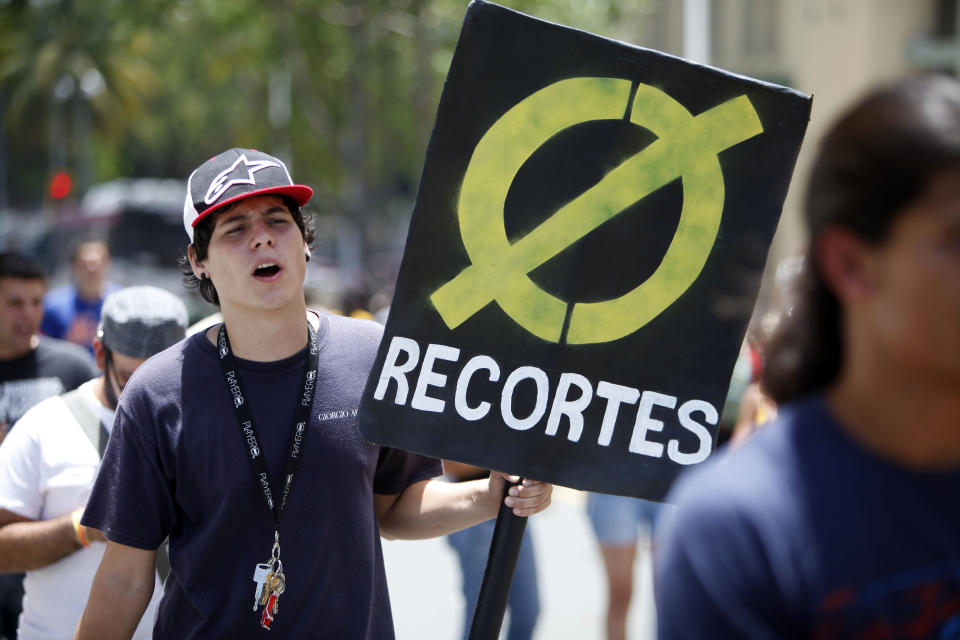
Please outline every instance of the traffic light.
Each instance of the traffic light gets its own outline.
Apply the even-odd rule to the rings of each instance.
[[[55,200],[62,200],[71,194],[73,187],[73,181],[70,175],[67,171],[61,170],[54,173],[51,178],[48,187],[48,193],[50,197]]]

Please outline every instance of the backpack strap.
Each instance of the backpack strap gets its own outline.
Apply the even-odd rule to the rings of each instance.
[[[62,395],[64,402],[82,428],[102,459],[109,435],[97,414],[92,410],[84,399],[80,389],[75,389]]]

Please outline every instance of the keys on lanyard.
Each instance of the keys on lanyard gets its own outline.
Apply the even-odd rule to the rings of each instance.
[[[268,575],[272,575],[273,566],[270,562],[256,565],[253,579],[256,584],[254,599],[253,610],[256,611],[258,610],[267,579]]]
[[[279,533],[275,531],[275,541],[271,552],[271,556],[268,562],[256,565],[253,578],[256,584],[255,599],[253,610],[257,611],[260,607],[264,607],[261,615],[260,626],[265,629],[270,630],[275,617],[278,611],[278,601],[285,589],[285,576],[282,563],[280,559]]]
[[[239,368],[231,349],[225,325],[220,327],[218,335],[218,350],[221,368],[228,391],[233,400],[235,415],[243,436],[243,442],[248,453],[255,485],[260,487],[269,514],[278,523],[286,505],[288,496],[301,458],[305,427],[310,419],[315,387],[317,383],[318,351],[316,331],[308,321],[308,353],[303,378],[303,391],[294,416],[293,434],[283,476],[285,480],[281,502],[275,502],[271,488],[267,467],[262,455],[262,451],[251,411],[237,373]],[[259,625],[265,629],[270,629],[278,610],[278,601],[285,588],[285,576],[280,558],[279,535],[275,530],[275,539],[270,558],[267,562],[255,565],[252,578],[256,585],[254,611],[264,606]]]

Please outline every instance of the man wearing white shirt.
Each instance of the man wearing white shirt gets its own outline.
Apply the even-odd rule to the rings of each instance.
[[[42,401],[26,413],[0,447],[0,572],[26,572],[24,606],[19,622],[19,640],[40,640],[71,637],[85,606],[93,578],[105,548],[102,532],[79,524],[79,519],[89,495],[113,419],[117,400],[129,376],[145,359],[184,338],[187,321],[187,311],[175,295],[154,287],[131,287],[111,294],[104,304],[94,351],[103,375],[80,386],[76,391]],[[134,638],[149,638],[159,589],[155,589],[153,601]]]

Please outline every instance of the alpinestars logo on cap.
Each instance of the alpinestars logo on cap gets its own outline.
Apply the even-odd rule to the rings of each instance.
[[[230,188],[235,185],[244,184],[255,185],[254,173],[269,167],[282,168],[278,163],[266,160],[248,162],[246,155],[242,154],[230,167],[218,174],[211,184],[204,198],[204,202],[209,205],[214,203]],[[228,179],[238,168],[242,164],[247,176],[241,176]]]

